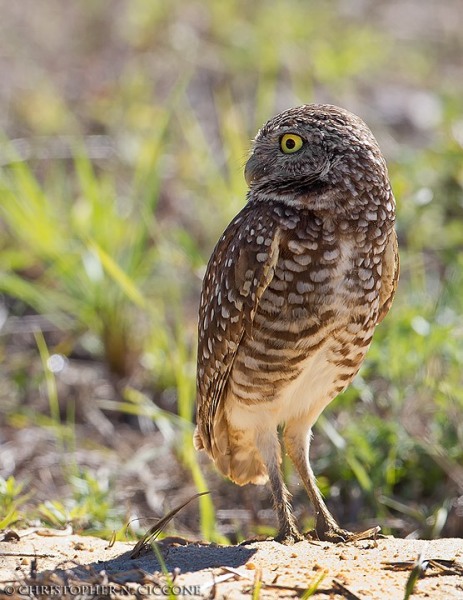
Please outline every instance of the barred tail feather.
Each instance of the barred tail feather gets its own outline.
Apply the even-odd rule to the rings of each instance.
[[[252,434],[248,431],[231,429],[228,423],[223,409],[219,408],[216,413],[211,431],[210,444],[205,444],[199,430],[196,426],[193,439],[196,450],[205,450],[213,460],[218,470],[238,485],[244,485],[250,483],[262,485],[268,481],[268,474],[259,452],[255,446]]]

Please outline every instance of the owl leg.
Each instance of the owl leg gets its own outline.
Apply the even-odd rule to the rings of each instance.
[[[281,464],[281,451],[279,442],[276,431],[272,432],[268,431],[257,436],[257,444],[267,470],[273,498],[274,508],[278,517],[279,529],[275,540],[285,544],[291,544],[295,542],[303,540],[303,536],[299,532],[292,510],[290,500],[291,496],[283,480],[280,464]]]
[[[301,423],[290,423],[285,427],[284,439],[286,449],[299,474],[308,494],[310,500],[314,508],[316,516],[316,533],[319,539],[336,543],[370,538],[375,536],[379,532],[379,527],[360,533],[353,533],[341,528],[327,507],[318,488],[315,476],[311,467],[309,460],[309,450],[311,434],[311,429]]]

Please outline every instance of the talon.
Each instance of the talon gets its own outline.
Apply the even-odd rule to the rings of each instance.
[[[304,540],[304,537],[296,530],[293,530],[285,532],[280,532],[273,540],[284,545],[293,545],[293,544]]]
[[[350,532],[338,527],[329,527],[325,529],[318,530],[314,530],[319,540],[326,541],[333,543],[342,543],[353,542],[363,540],[376,539],[381,529],[379,525],[375,527],[362,532]]]

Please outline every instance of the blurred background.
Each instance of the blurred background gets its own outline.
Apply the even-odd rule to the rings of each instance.
[[[380,523],[385,533],[414,537],[463,536],[463,251],[463,48],[461,4],[458,0],[340,0],[316,1],[240,0],[82,0],[70,3],[59,0],[0,2],[0,529],[40,524],[109,536],[114,529],[122,539],[129,519],[134,535],[196,491],[212,491],[178,515],[172,528],[183,536],[237,542],[248,536],[274,533],[275,520],[266,488],[238,487],[220,477],[207,459],[192,448],[195,388],[196,318],[201,281],[210,252],[223,229],[245,202],[246,187],[242,173],[249,143],[262,123],[281,110],[303,103],[324,102],[340,105],[360,115],[372,129],[386,156],[397,201],[402,274],[394,307],[377,332],[365,364],[352,386],[326,409],[315,428],[312,463],[331,510],[345,527],[359,528]],[[314,526],[306,496],[288,463],[284,468],[302,527]]]

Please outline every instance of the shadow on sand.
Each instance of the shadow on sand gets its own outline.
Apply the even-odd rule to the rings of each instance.
[[[221,546],[210,544],[191,543],[184,545],[159,545],[166,569],[170,572],[178,570],[182,573],[196,572],[204,569],[220,567],[227,567],[236,568],[245,564],[258,549],[244,546]],[[135,570],[141,570],[148,573],[160,572],[162,568],[154,552],[150,550],[133,560],[130,556],[130,552],[126,552],[117,557],[107,560],[102,560],[89,564],[75,567],[71,570],[77,578],[85,578],[89,571],[98,572],[105,571],[110,577],[116,575],[118,581],[123,581],[125,572],[129,581]]]

